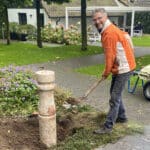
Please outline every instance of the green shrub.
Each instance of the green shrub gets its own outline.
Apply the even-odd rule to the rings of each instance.
[[[10,67],[0,69],[0,104],[1,102],[0,109],[0,114],[7,115],[14,115],[18,114],[23,115],[32,113],[33,111],[37,109],[37,105],[38,99],[36,82],[33,77],[33,75],[31,72],[20,67],[8,66]]]
[[[13,22],[9,23],[10,32],[14,32],[17,33],[18,32],[19,24],[16,22]]]
[[[12,39],[14,39],[21,40],[21,36],[24,35],[26,36],[26,39],[31,40],[35,40],[36,38],[36,33],[37,35],[36,31],[37,32],[35,27],[34,26],[29,24],[23,25],[19,25],[19,24],[15,22],[11,22],[10,25],[10,30]]]
[[[26,39],[31,40],[35,40],[37,35],[37,31],[35,27],[32,25],[29,24],[25,25],[19,25],[18,32],[16,33],[21,34],[26,34],[27,35]]]

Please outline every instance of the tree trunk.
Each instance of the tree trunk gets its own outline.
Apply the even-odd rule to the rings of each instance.
[[[37,46],[40,48],[42,48],[42,42],[41,35],[41,31],[40,18],[41,20],[40,15],[40,0],[36,0],[36,9],[37,23]]]
[[[81,50],[87,50],[87,29],[86,14],[86,0],[81,0],[81,25],[82,39],[82,45]]]
[[[6,35],[7,41],[7,45],[10,45],[10,36],[9,25],[8,14],[7,7],[6,5],[4,10],[5,14],[5,18],[6,30]]]

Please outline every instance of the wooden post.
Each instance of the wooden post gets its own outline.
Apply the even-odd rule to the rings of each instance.
[[[39,126],[40,140],[48,147],[52,147],[50,146],[56,145],[57,140],[56,127],[56,112],[54,100],[54,92],[55,82],[54,84],[55,78],[55,74],[53,71],[43,70],[41,71],[37,71],[36,74],[38,84],[40,100],[39,105]]]

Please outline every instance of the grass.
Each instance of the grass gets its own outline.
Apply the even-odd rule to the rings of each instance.
[[[64,117],[68,119],[69,118],[72,123],[69,124],[72,125],[67,128],[67,131],[69,127],[70,131],[68,135],[63,139],[63,141],[58,141],[57,148],[59,150],[65,150],[63,149],[72,150],[90,150],[98,147],[105,144],[117,142],[116,141],[119,139],[127,135],[129,135],[137,133],[143,133],[143,128],[141,125],[131,122],[130,122],[127,124],[121,124],[117,123],[114,127],[113,132],[109,134],[99,135],[97,135],[93,134],[93,131],[97,129],[99,129],[99,125],[102,125],[104,122],[106,117],[106,113],[102,112],[98,112],[93,109],[92,107],[90,110],[88,105],[88,110],[87,112],[87,108],[85,112],[85,109],[87,106],[84,106],[83,111],[75,112],[77,113],[71,113],[69,110],[69,113],[61,113],[62,116],[62,114],[64,115],[62,118],[60,117],[60,120],[64,119],[65,121]]]
[[[150,64],[150,55],[146,55],[141,57],[136,58],[136,61],[137,67],[135,68],[139,69],[145,66]]]
[[[150,47],[150,36],[149,35],[145,35],[141,37],[134,37],[132,38],[134,46],[139,46],[146,47]]]
[[[0,44],[0,67],[2,67],[7,66],[11,64],[18,65],[24,65],[38,63],[47,62],[51,61],[62,60],[70,58],[83,56],[101,53],[102,51],[102,49],[100,47],[96,46],[88,46],[88,51],[82,51],[80,50],[80,46],[77,45],[56,47],[45,47],[41,49],[39,48],[35,45],[24,43],[19,42],[17,43],[13,43],[9,46],[2,44]]]
[[[102,48],[101,48],[98,46],[88,46],[88,51],[81,51],[79,45],[68,46],[54,47],[45,47],[41,49],[39,48],[35,45],[27,43],[17,42],[18,43],[13,43],[9,46],[2,44],[0,44],[0,67],[2,67],[7,66],[11,64],[18,65],[24,65],[38,63],[47,62],[51,61],[62,60],[70,58],[78,57],[83,56],[102,53]],[[133,37],[133,42],[135,46],[150,46],[150,37],[149,35],[145,35],[141,37]],[[90,71],[89,74],[91,74]]]
[[[75,71],[80,73],[89,75],[99,77],[101,76],[104,69],[104,64],[100,64],[91,66],[85,67],[83,67],[75,69]]]
[[[104,68],[104,64],[99,64],[97,65],[91,66],[79,68],[75,70],[75,71],[80,73],[89,75],[94,76],[98,78],[100,78],[103,72]],[[147,56],[144,56],[136,58],[136,62],[137,66],[136,69],[138,70],[143,67],[150,64],[150,55],[145,55]],[[130,83],[132,87],[135,83],[137,79],[137,76],[133,76],[130,78]],[[142,85],[141,82],[138,82],[138,87],[140,87],[141,89]],[[111,76],[109,76],[108,79],[111,79]]]
[[[99,64],[97,65],[91,66],[79,68],[75,70],[75,71],[80,73],[94,76],[99,77],[101,76],[104,69],[104,64]],[[136,58],[136,61],[137,67],[135,68],[140,69],[142,67],[147,65],[150,64],[150,55],[145,55],[147,56],[144,56]]]

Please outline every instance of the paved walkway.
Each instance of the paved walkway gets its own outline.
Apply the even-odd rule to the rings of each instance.
[[[115,143],[113,144],[111,144],[111,143],[104,146],[102,146],[98,148],[94,149],[97,150],[150,150],[150,126],[145,126],[145,130],[144,135],[127,136],[125,138],[121,139]]]
[[[62,87],[71,91],[75,97],[79,97],[83,95],[84,93],[91,85],[96,79],[96,78],[86,75],[81,74],[74,72],[74,69],[80,67],[91,65],[99,64],[104,62],[103,55],[96,55],[92,56],[89,56],[72,59],[64,61],[51,62],[47,63],[30,65],[30,66],[33,70],[46,69],[55,71],[56,75],[56,82],[59,87]],[[108,144],[106,147],[97,149],[98,150],[104,149],[107,150],[111,150],[113,149],[118,150],[122,149],[123,150],[137,150],[140,146],[144,144],[144,149],[140,148],[140,150],[146,150],[150,149],[150,126],[150,116],[149,118],[150,110],[150,102],[146,101],[143,96],[142,90],[140,88],[136,90],[135,94],[129,94],[127,91],[127,87],[123,94],[125,106],[126,106],[127,114],[129,120],[135,121],[147,125],[146,135],[133,136],[129,136],[125,138],[120,140],[115,144]],[[103,82],[90,94],[86,102],[94,107],[98,110],[105,111],[109,110],[108,109],[109,91],[110,81],[107,80]],[[135,53],[136,57],[141,56],[143,56],[147,54],[150,54],[150,48],[141,48],[139,47],[135,49]],[[143,142],[143,138],[145,139]],[[147,142],[144,141],[146,140]]]

